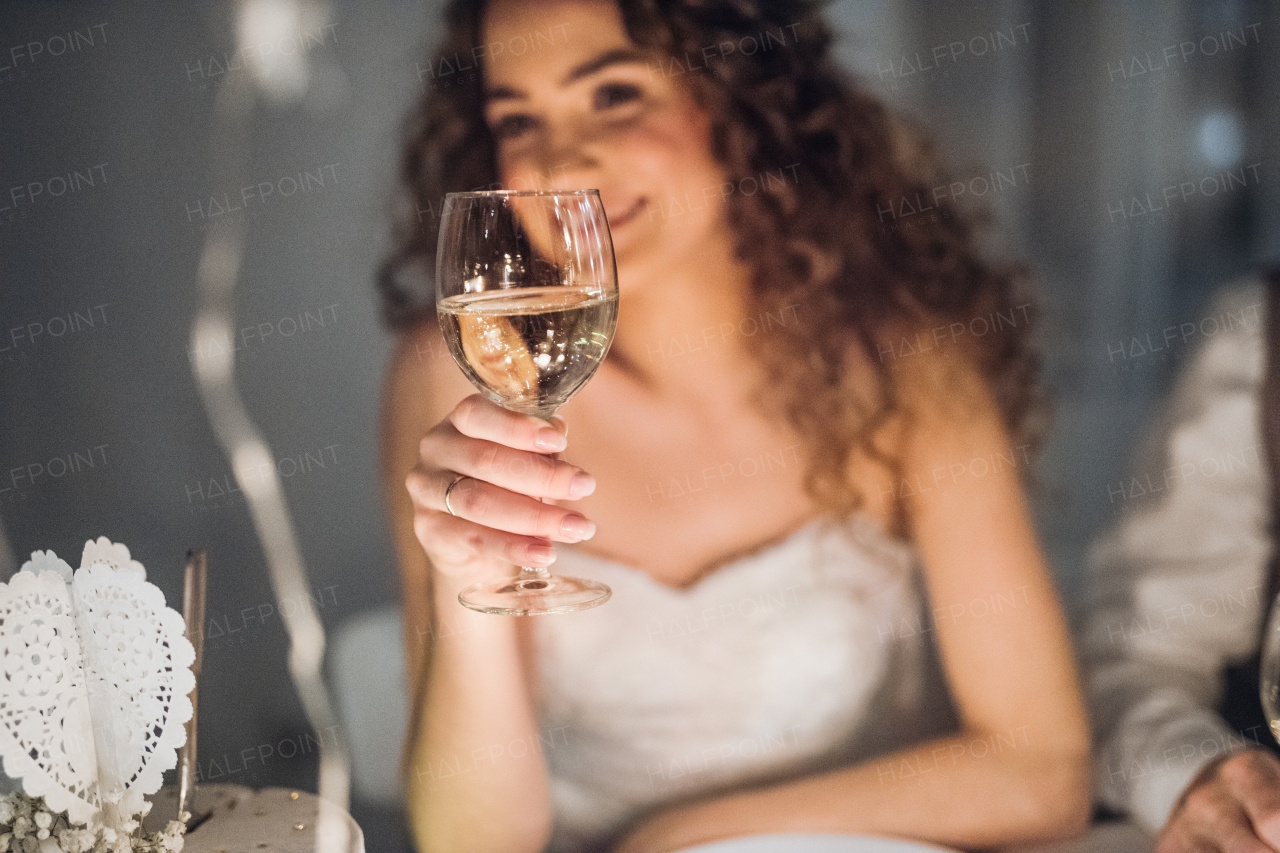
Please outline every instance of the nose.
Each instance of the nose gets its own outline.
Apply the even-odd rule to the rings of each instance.
[[[577,123],[566,123],[546,130],[543,142],[520,175],[512,177],[512,189],[570,190],[596,187],[602,162],[600,146],[589,128]],[[524,186],[516,186],[517,181],[523,182]]]

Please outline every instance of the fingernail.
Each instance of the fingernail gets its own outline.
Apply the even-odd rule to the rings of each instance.
[[[591,494],[595,491],[596,483],[595,478],[584,472],[579,472],[574,476],[569,488],[569,495],[570,499],[577,499]]]
[[[535,445],[538,449],[551,452],[558,452],[564,450],[567,445],[566,439],[558,432],[553,429],[547,428],[541,428],[535,433],[534,440]]]
[[[529,545],[526,551],[526,562],[535,565],[544,566],[549,565],[554,561],[556,554],[555,547],[544,545]]]
[[[596,531],[596,525],[586,518],[579,516],[568,516],[561,522],[560,531],[562,536],[579,540],[587,540],[592,538]]]

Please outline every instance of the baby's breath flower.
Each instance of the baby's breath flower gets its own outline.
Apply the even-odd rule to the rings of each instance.
[[[0,853],[180,853],[184,845],[185,822],[170,821],[163,832],[147,833],[141,828],[141,819],[150,809],[150,803],[145,801],[139,814],[124,816],[117,826],[104,826],[102,813],[95,814],[88,825],[71,823],[66,813],[50,811],[42,798],[32,798],[20,791],[0,797],[0,836]]]
[[[97,839],[97,831],[86,829],[77,830],[81,851],[81,853],[88,853],[93,850]]]

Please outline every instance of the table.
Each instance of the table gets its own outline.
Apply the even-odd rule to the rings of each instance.
[[[211,815],[186,834],[183,853],[311,853],[315,848],[315,829],[322,801],[315,794],[284,788],[267,788],[258,791],[239,785],[200,785],[196,787],[191,813],[198,816],[207,810]],[[177,815],[177,787],[166,787],[151,798],[153,806],[144,825],[149,830],[160,829]],[[342,817],[349,833],[348,853],[364,853],[363,833],[349,814],[343,812]]]

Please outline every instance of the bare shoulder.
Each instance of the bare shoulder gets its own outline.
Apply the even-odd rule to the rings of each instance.
[[[891,364],[877,365],[860,352],[848,365],[851,388],[859,395],[864,411],[875,414],[865,446],[856,446],[850,455],[849,478],[861,486],[866,512],[900,534],[913,497],[974,459],[999,456],[1001,467],[1009,467],[1010,442],[997,398],[978,367],[958,353],[922,353],[894,360]]]
[[[910,464],[913,457],[933,461],[937,456],[1008,443],[1009,437],[997,397],[987,378],[973,361],[960,352],[945,353],[922,353],[918,357],[902,360],[895,373],[902,414],[900,433],[904,463]]]
[[[913,536],[925,550],[964,549],[957,542],[980,542],[1016,555],[1023,568],[1042,564],[1026,505],[1025,480],[1033,460],[1029,444],[1016,442],[1010,432],[995,391],[979,367],[960,357],[948,356],[931,359],[921,358],[902,382],[901,478],[898,495]],[[965,571],[987,571],[987,563],[975,556]],[[955,561],[933,561],[937,566],[960,564]]]

